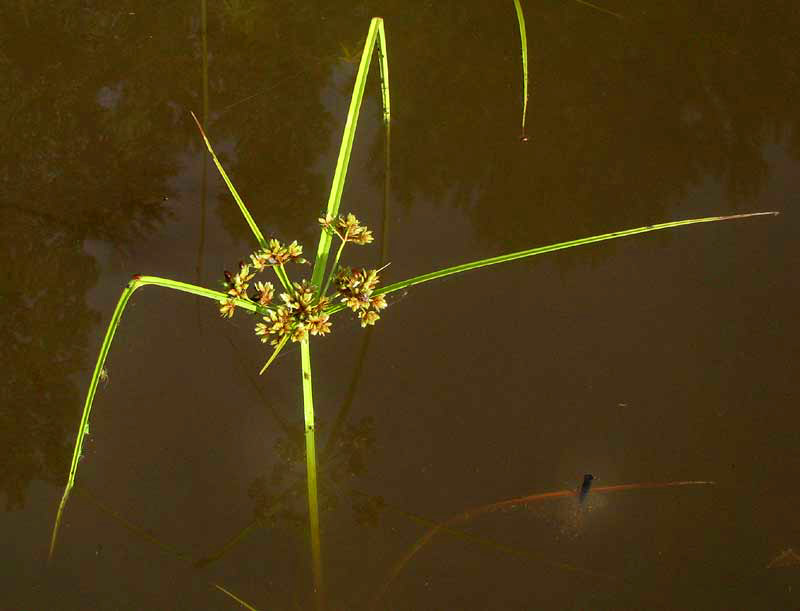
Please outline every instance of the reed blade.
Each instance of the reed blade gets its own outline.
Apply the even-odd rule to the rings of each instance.
[[[521,44],[521,51],[523,78],[523,100],[522,123],[522,139],[527,141],[526,130],[526,115],[529,95],[528,94],[528,55],[526,31],[524,14],[519,0],[514,0],[515,9],[518,21]]]
[[[771,211],[732,215],[708,217],[670,222],[624,230],[544,246],[479,260],[446,268],[418,276],[376,289],[375,294],[386,294],[419,284],[452,275],[480,268],[556,251],[639,234],[695,224],[748,218],[760,216],[776,216],[780,212]],[[331,313],[341,310],[345,307],[338,304],[327,310]]]
[[[71,491],[74,486],[84,440],[88,433],[89,421],[98,384],[109,351],[126,306],[134,292],[143,286],[154,285],[200,296],[218,301],[230,297],[226,294],[183,282],[152,276],[142,276],[136,275],[129,283],[120,296],[105,335],[91,378],[76,438],[67,482],[56,514],[47,561],[52,560],[63,514]],[[256,305],[251,301],[236,298],[236,305],[250,311],[257,311]]]
[[[199,130],[209,152],[216,166],[228,188],[261,248],[266,248],[267,243],[262,233],[255,222],[246,206],[228,176],[216,155],[208,138],[201,124],[193,112],[190,113]]]
[[[216,583],[212,582],[210,584],[225,594],[237,603],[242,607],[251,611],[259,611],[257,609],[222,586]]]
[[[379,45],[381,87],[384,123],[388,124],[390,117],[390,107],[387,54],[383,19],[375,17],[371,21],[365,42],[349,108],[326,210],[327,218],[335,218],[338,214],[342,195],[344,188],[357,125],[373,51],[376,45]],[[331,234],[322,229],[311,279],[311,284],[317,287],[322,287],[332,240]]]
[[[289,339],[289,335],[284,335],[283,337],[275,348],[272,354],[268,360],[259,372],[261,376],[275,359],[283,348]]]

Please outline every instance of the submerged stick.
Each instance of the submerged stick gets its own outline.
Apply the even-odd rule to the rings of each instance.
[[[393,511],[412,521],[428,527],[439,527],[441,532],[498,551],[521,557],[532,559],[551,567],[559,569],[614,581],[619,580],[616,576],[586,569],[582,567],[570,564],[555,562],[529,550],[508,545],[484,536],[480,536],[460,528],[451,525],[447,525],[413,512],[408,511],[384,502],[383,507]],[[355,493],[365,497],[370,497],[371,495],[359,490],[353,489]]]
[[[410,560],[439,533],[456,524],[466,522],[486,513],[520,505],[525,505],[536,502],[575,496],[579,493],[575,490],[562,490],[551,492],[534,494],[505,500],[468,509],[428,529],[398,562],[393,567],[383,584],[371,602],[373,609],[385,594],[389,587]],[[593,488],[593,494],[597,494],[640,489],[650,489],[689,486],[716,485],[714,481],[675,481],[663,483],[637,483],[598,487]]]

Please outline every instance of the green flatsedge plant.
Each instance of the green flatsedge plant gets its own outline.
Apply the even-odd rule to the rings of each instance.
[[[326,210],[320,219],[321,231],[311,277],[297,281],[290,280],[286,265],[303,263],[303,248],[296,242],[284,244],[275,239],[266,239],[221,164],[200,122],[193,116],[210,155],[254,236],[257,248],[235,273],[226,273],[222,291],[155,276],[135,275],[122,292],[103,340],[91,378],[78,430],[67,482],[57,511],[48,556],[52,558],[63,513],[74,484],[96,392],[115,333],[127,304],[135,291],[146,286],[157,286],[215,300],[223,317],[231,317],[236,308],[262,317],[253,329],[259,340],[272,346],[272,352],[261,371],[265,370],[288,341],[300,343],[301,352],[300,367],[304,411],[310,538],[315,597],[318,609],[324,606],[321,545],[320,541],[310,337],[328,335],[332,329],[331,316],[347,308],[356,313],[363,327],[374,325],[386,304],[387,294],[451,275],[555,251],[646,233],[695,224],[779,214],[774,211],[690,219],[649,225],[529,249],[451,266],[381,287],[379,275],[382,269],[355,269],[339,265],[344,246],[348,243],[366,245],[372,241],[372,234],[352,213],[340,215],[339,211],[357,124],[373,52],[377,49],[385,136],[389,139],[390,105],[387,50],[383,19],[373,17],[364,45],[352,95]],[[281,289],[269,282],[253,281],[256,275],[271,269]],[[330,270],[327,262],[335,239],[339,241]],[[274,299],[279,289],[279,301]]]

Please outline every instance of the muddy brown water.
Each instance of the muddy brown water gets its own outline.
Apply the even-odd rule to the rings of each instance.
[[[596,3],[626,17],[622,20],[577,2],[525,3],[530,57],[529,141],[520,143],[521,87],[519,41],[513,3],[464,2],[208,3],[205,44],[201,2],[11,2],[0,8],[0,257],[2,268],[0,475],[3,610],[239,609],[212,581],[259,609],[313,609],[304,476],[299,352],[290,352],[258,378],[266,354],[245,314],[221,320],[212,302],[150,286],[136,293],[119,329],[95,403],[89,438],[51,567],[45,567],[48,544],[94,359],[120,291],[135,272],[215,287],[255,243],[206,155],[188,113],[207,114],[208,133],[264,233],[315,248],[356,68],[353,62],[373,15],[386,19],[393,113],[388,235],[383,237],[383,146],[377,77],[370,77],[342,205],[377,231],[373,247],[345,249],[345,261],[376,265],[386,237],[386,283],[481,257],[660,221],[778,209],[783,215],[684,228],[546,255],[415,287],[385,313],[368,339],[346,313],[336,318],[333,335],[311,343],[319,448],[337,431],[319,466],[325,602],[329,609],[365,609],[431,522],[510,498],[577,487],[588,472],[597,478],[580,512],[570,497],[487,512],[436,536],[410,560],[375,605],[380,609],[796,608],[800,579],[796,564],[773,561],[800,549],[798,397],[798,199],[800,189],[800,12],[795,3]],[[603,485],[707,479],[716,485],[593,493]],[[217,561],[194,568],[254,522]]]

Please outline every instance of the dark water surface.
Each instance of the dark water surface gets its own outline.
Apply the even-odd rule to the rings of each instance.
[[[783,215],[684,228],[528,259],[413,288],[383,315],[364,348],[365,333],[344,313],[331,336],[311,341],[319,449],[337,432],[319,464],[325,597],[329,609],[364,609],[428,526],[474,507],[540,492],[577,488],[586,472],[597,478],[580,512],[573,496],[484,513],[437,535],[406,564],[376,606],[381,609],[798,608],[800,569],[769,564],[788,548],[800,552],[800,442],[798,409],[798,196],[800,188],[800,7],[797,2],[597,3],[627,17],[623,20],[576,2],[522,2],[527,15],[531,81],[527,143],[520,142],[521,86],[517,25],[512,2],[208,2],[205,60],[201,2],[23,1],[0,6],[0,236],[3,383],[0,398],[1,610],[236,609],[240,606],[209,583],[216,582],[260,610],[313,608],[305,491],[299,353],[293,350],[258,378],[266,354],[245,314],[222,321],[213,302],[151,286],[136,293],[117,333],[92,416],[91,433],[51,567],[44,564],[92,366],[117,298],[134,272],[213,286],[256,244],[206,154],[188,112],[207,113],[208,133],[264,233],[300,242],[313,254],[357,65],[352,63],[374,14],[386,19],[393,108],[387,283],[471,259],[666,220],[769,210]],[[380,235],[384,182],[378,79],[370,77],[341,210],[354,212]],[[717,485],[600,493],[603,485],[707,479]],[[348,262],[378,263],[381,239],[370,249],[344,251]],[[213,555],[246,528],[224,556],[200,569],[191,563]]]

